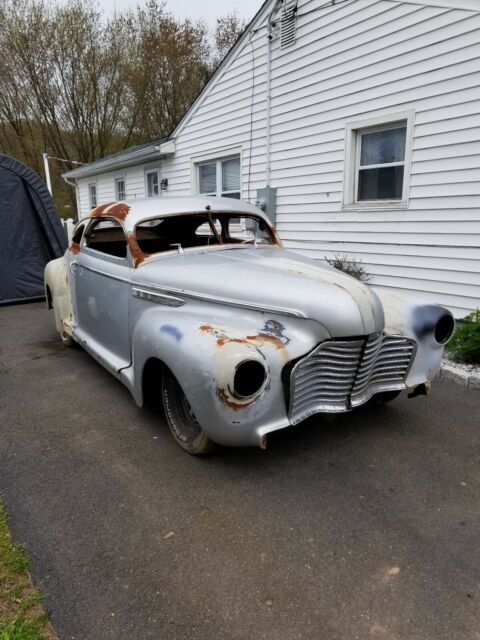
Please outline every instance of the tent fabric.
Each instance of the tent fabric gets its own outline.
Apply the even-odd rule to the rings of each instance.
[[[62,256],[67,246],[67,236],[44,181],[31,169],[14,158],[0,154],[0,304],[44,297],[43,274],[46,263],[50,260]]]

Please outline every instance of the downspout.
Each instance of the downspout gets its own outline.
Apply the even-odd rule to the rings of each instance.
[[[77,223],[79,218],[78,215],[80,210],[79,195],[76,180],[75,182],[71,182],[64,176],[62,176],[63,180],[69,185],[75,189],[76,200],[77,210],[75,215],[74,216],[74,222]]]
[[[266,71],[267,75],[266,84],[266,187],[270,187],[270,166],[271,162],[270,160],[271,154],[270,150],[271,130],[271,44],[273,37],[273,15],[277,12],[283,1],[284,0],[276,0],[274,5],[267,18],[267,50]]]

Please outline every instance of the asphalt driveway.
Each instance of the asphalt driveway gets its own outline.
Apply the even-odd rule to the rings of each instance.
[[[309,639],[463,640],[480,639],[480,394],[437,380],[430,398],[404,399],[377,411],[369,409],[344,416],[329,424],[315,417],[303,426],[271,436],[268,450],[223,450],[207,459],[195,459],[181,451],[170,436],[160,412],[137,409],[127,390],[81,350],[64,349],[53,328],[53,317],[40,303],[0,308],[0,488],[11,516],[14,535],[26,544],[33,560],[33,577],[43,592],[60,640],[147,640],[280,640]]]

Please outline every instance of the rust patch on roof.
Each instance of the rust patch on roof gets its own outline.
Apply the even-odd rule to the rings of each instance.
[[[143,252],[138,245],[135,236],[133,232],[129,232],[126,234],[127,240],[134,263],[135,267],[138,267],[150,255]]]
[[[130,210],[130,206],[124,203],[116,203],[107,207],[104,212],[104,215],[112,216],[120,220],[125,220]]]
[[[130,210],[130,206],[125,203],[117,202],[103,204],[98,206],[92,210],[90,216],[95,217],[110,216],[122,221],[125,220]]]
[[[115,203],[107,203],[98,206],[91,211],[90,214],[93,217],[101,217],[104,213],[105,209]]]
[[[74,255],[77,255],[80,251],[80,246],[78,243],[72,242],[69,248],[71,253]]]

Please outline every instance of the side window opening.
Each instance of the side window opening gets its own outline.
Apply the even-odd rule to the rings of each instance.
[[[72,241],[73,243],[80,244],[85,227],[85,223],[78,225],[74,232],[72,236]]]
[[[102,253],[116,257],[123,258],[127,258],[127,243],[124,231],[120,223],[115,220],[105,219],[91,224],[85,235],[86,241],[86,246]]]
[[[144,253],[149,254],[175,250],[179,244],[184,249],[222,244],[274,244],[275,240],[269,227],[263,220],[249,215],[244,216],[214,213],[209,216],[205,214],[197,214],[173,216],[145,221],[138,224],[136,228],[136,240],[139,247]]]

